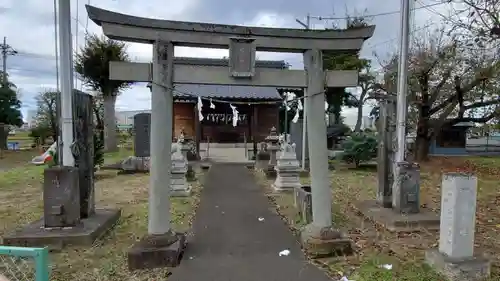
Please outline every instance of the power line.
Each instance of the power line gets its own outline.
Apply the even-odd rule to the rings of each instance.
[[[394,11],[385,12],[374,14],[370,14],[361,16],[359,17],[367,18],[371,18],[375,17],[391,15],[398,14],[400,13],[400,10],[396,10]],[[312,16],[310,17],[319,20],[345,20],[353,18],[354,17],[330,17],[316,16]],[[444,4],[447,4],[447,2],[438,2],[440,3],[435,3],[413,8],[411,9],[412,11],[427,8]]]
[[[382,45],[393,42],[394,41],[400,38],[397,37],[395,37],[372,45],[368,44],[367,46],[369,49],[373,49],[374,47]],[[414,29],[410,32],[413,36],[415,32],[420,31],[429,27],[433,25],[437,25],[435,24],[437,23],[431,22],[419,28]]]

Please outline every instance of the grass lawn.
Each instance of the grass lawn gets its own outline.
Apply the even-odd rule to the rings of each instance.
[[[29,132],[16,132],[16,134],[10,135],[8,137],[7,141],[10,142],[18,142],[21,149],[22,148],[30,148],[33,143],[33,139],[29,137]]]
[[[121,208],[122,216],[118,224],[110,233],[98,241],[91,247],[68,247],[57,253],[50,253],[51,281],[66,280],[107,280],[111,281],[134,280],[164,280],[168,274],[168,269],[149,270],[130,273],[127,268],[126,252],[135,242],[147,233],[148,192],[149,176],[145,174],[117,176],[115,171],[99,171],[95,187],[97,207]],[[31,166],[19,167],[0,172],[0,216],[2,220],[0,227],[0,235],[15,228],[40,218],[42,214],[42,190],[41,186],[43,167]],[[171,222],[176,230],[188,231],[198,202],[201,186],[199,181],[192,183],[194,195],[188,198],[172,198],[171,212],[172,216]],[[130,154],[130,150],[106,155],[106,162],[112,163]]]
[[[375,199],[377,181],[376,168],[372,167],[362,167],[356,170],[339,164],[336,171],[331,173],[331,178],[334,204],[332,209],[334,224],[343,230],[353,240],[356,250],[356,255],[348,257],[324,259],[319,259],[312,261],[325,269],[334,277],[338,279],[344,275],[351,279],[358,281],[387,281],[391,280],[418,281],[445,280],[422,263],[425,249],[438,247],[439,232],[430,233],[394,234],[378,227],[359,216],[352,204],[358,200]],[[461,158],[456,157],[450,158],[438,157],[421,166],[421,204],[439,213],[441,198],[440,189],[442,172],[453,171],[469,171],[475,173],[478,177],[478,201],[476,217],[476,252],[486,253],[492,260],[492,274],[491,281],[500,280],[500,207],[500,195],[498,181],[500,174],[500,158],[479,157]],[[293,205],[293,195],[289,193],[273,193],[269,187],[270,183],[261,173],[257,173],[258,180],[267,188],[269,198],[275,203],[279,214],[285,219],[294,231],[298,231],[303,224],[298,217]],[[392,265],[391,271],[383,267],[388,264]],[[308,183],[309,178],[302,178],[303,183]]]

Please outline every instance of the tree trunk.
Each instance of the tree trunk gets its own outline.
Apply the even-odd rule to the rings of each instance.
[[[417,135],[416,139],[414,155],[415,158],[414,158],[416,162],[423,162],[428,160],[428,156],[430,143],[430,138]]]
[[[359,104],[357,110],[357,117],[356,124],[354,130],[354,132],[360,132],[361,130],[362,121],[363,113],[363,104]]]
[[[7,150],[7,141],[9,133],[9,131],[5,128],[9,127],[2,124],[0,124],[0,150]]]
[[[117,142],[116,123],[115,109],[116,97],[115,95],[107,94],[109,95],[104,95],[103,99],[104,111],[104,152],[113,152],[118,150]]]
[[[413,151],[415,161],[417,162],[428,161],[428,156],[430,143],[429,128],[429,123],[427,122],[427,118],[421,118],[418,122],[417,129],[414,152]]]

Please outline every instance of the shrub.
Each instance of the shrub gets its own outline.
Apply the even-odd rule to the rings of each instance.
[[[343,153],[339,154],[339,159],[349,164],[354,163],[357,168],[361,162],[365,161],[369,161],[374,158],[377,154],[377,140],[375,136],[371,134],[363,133],[354,134],[349,138],[346,139],[342,144]]]

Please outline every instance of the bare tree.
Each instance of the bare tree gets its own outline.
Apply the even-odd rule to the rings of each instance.
[[[500,62],[495,54],[481,49],[465,49],[452,37],[447,36],[443,29],[437,31],[417,36],[409,54],[409,88],[408,98],[410,109],[416,113],[416,150],[415,157],[417,161],[427,160],[430,139],[445,126],[452,126],[461,122],[468,122],[485,123],[500,115],[500,100],[497,93],[498,85],[494,78],[499,72]],[[385,85],[387,91],[394,92],[397,74],[397,55],[394,54],[384,69]]]

